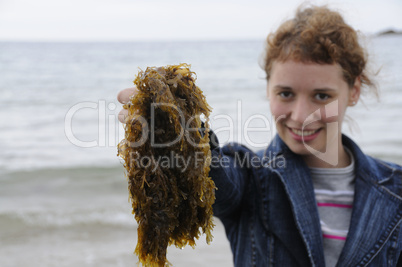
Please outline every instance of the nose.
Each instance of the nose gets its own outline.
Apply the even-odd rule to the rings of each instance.
[[[290,116],[291,120],[301,127],[319,119],[320,119],[320,109],[314,105],[313,105],[306,100],[301,98],[299,99],[298,99],[292,103],[291,112]]]

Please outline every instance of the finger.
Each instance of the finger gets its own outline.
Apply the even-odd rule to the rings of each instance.
[[[129,102],[130,98],[138,92],[138,89],[135,87],[131,87],[133,88],[127,88],[123,90],[120,91],[117,96],[117,99],[120,103],[125,104],[128,102]]]
[[[118,119],[121,123],[125,123],[125,120],[128,115],[128,111],[127,109],[123,109],[119,112],[118,117]]]

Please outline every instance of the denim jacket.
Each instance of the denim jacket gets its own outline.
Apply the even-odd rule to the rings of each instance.
[[[322,235],[313,187],[308,168],[300,156],[293,153],[277,135],[266,150],[255,153],[241,145],[233,143],[222,147],[211,147],[213,157],[210,174],[216,185],[216,201],[213,207],[214,213],[223,223],[231,246],[235,266],[241,267],[254,266],[325,266]],[[349,148],[354,155],[356,176],[355,187],[355,195],[349,232],[337,266],[402,266],[401,252],[402,248],[402,168],[395,164],[385,162],[365,155],[349,137],[342,136],[343,145]]]

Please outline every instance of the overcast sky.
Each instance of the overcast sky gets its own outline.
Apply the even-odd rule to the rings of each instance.
[[[265,38],[269,31],[273,30],[286,18],[291,17],[296,8],[303,1],[297,0],[152,0],[0,0],[0,40],[50,40],[63,41],[67,40],[96,41],[174,40],[239,39],[258,39]],[[392,28],[402,31],[402,0],[365,0],[343,1],[330,0],[324,1],[314,0],[309,3],[326,4],[341,11],[348,22],[357,29],[365,33],[375,33],[382,30]]]

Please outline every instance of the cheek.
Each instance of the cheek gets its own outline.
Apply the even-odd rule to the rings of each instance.
[[[275,119],[275,120],[279,117],[286,114],[286,106],[282,104],[276,103],[275,101],[271,101],[270,104],[270,110],[272,115]]]
[[[323,108],[321,110],[321,121],[326,123],[337,122],[342,122],[344,117],[345,113],[347,107],[341,103],[337,102],[339,101],[335,101],[333,102],[328,104]]]

